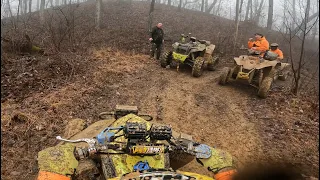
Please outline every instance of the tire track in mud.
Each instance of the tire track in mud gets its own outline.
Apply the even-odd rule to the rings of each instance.
[[[240,165],[258,158],[260,154],[261,143],[258,138],[259,136],[253,124],[248,120],[243,112],[243,108],[247,106],[246,99],[247,95],[227,86],[224,87],[217,84],[217,78],[220,74],[219,71],[211,72],[206,72],[199,78],[191,77],[190,71],[178,72],[172,69],[159,69],[165,74],[159,79],[166,80],[166,85],[160,84],[158,88],[164,88],[158,95],[162,100],[161,105],[163,108],[163,120],[166,124],[170,124],[176,130],[192,135],[196,141],[202,142],[226,150],[236,157]],[[201,167],[196,162],[192,162],[181,170],[187,170],[195,172],[200,172],[209,175],[207,170]]]

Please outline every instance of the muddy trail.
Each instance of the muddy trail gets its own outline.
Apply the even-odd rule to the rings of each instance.
[[[35,93],[21,101],[7,100],[1,104],[2,153],[1,157],[2,163],[1,172],[3,179],[30,179],[36,176],[37,170],[36,160],[37,152],[44,148],[58,144],[54,136],[62,135],[65,126],[69,120],[76,118],[85,119],[88,125],[97,120],[100,112],[112,110],[116,104],[137,105],[141,112],[153,115],[154,121],[172,125],[173,129],[192,135],[195,140],[230,152],[241,167],[253,162],[288,162],[307,176],[319,177],[318,146],[318,116],[316,110],[318,106],[309,102],[281,95],[282,84],[276,83],[268,99],[263,100],[256,97],[256,90],[251,87],[239,84],[221,86],[217,84],[220,71],[223,66],[231,66],[226,61],[222,62],[216,71],[207,71],[199,78],[191,77],[191,67],[181,67],[178,72],[174,69],[161,68],[159,62],[149,59],[147,55],[136,54],[128,52],[115,51],[109,48],[102,48],[98,50],[93,50],[87,62],[90,66],[90,71],[76,77],[72,81],[50,89]],[[181,169],[183,170],[213,175],[194,161]]]

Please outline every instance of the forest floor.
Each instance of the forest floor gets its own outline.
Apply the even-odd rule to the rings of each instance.
[[[84,53],[62,53],[58,55],[46,56],[33,55],[27,56],[15,56],[9,55],[5,65],[1,67],[1,133],[1,171],[2,179],[29,179],[34,178],[38,170],[36,160],[37,152],[43,149],[57,144],[56,136],[63,134],[64,129],[69,120],[79,118],[86,120],[87,125],[97,121],[100,112],[113,110],[116,104],[135,105],[143,112],[153,115],[154,121],[172,125],[173,129],[193,136],[195,140],[223,149],[231,153],[242,166],[255,162],[267,163],[272,162],[286,162],[292,165],[304,175],[309,176],[319,177],[319,105],[318,100],[311,96],[303,95],[296,97],[286,91],[291,81],[281,82],[275,82],[267,99],[261,99],[256,96],[257,90],[251,86],[235,83],[225,86],[218,85],[217,81],[223,67],[233,65],[232,59],[223,57],[216,71],[205,71],[201,77],[195,78],[191,76],[191,69],[187,67],[181,67],[179,73],[174,69],[161,68],[158,61],[149,59],[147,54],[118,47],[114,42],[111,46],[104,45],[90,48]],[[194,161],[181,169],[183,170],[212,175]],[[148,45],[141,43],[142,48],[142,52],[148,50]],[[121,33],[116,36],[124,38]],[[138,41],[134,46],[140,46]],[[144,37],[141,32],[140,38]]]

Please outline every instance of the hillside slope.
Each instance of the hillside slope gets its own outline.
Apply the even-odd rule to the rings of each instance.
[[[232,66],[232,56],[228,53],[233,40],[231,27],[232,21],[188,10],[177,12],[174,7],[166,8],[162,5],[156,5],[155,18],[154,22],[163,21],[168,40],[166,49],[171,45],[169,40],[178,37],[180,33],[192,32],[197,38],[210,40],[219,46],[217,51],[227,53],[222,59],[217,71],[204,73],[200,78],[191,78],[191,70],[187,67],[181,67],[180,72],[170,69],[162,69],[157,61],[148,59],[148,36],[145,31],[147,17],[148,3],[136,2],[129,4],[122,4],[115,2],[106,2],[104,6],[104,27],[99,31],[93,31],[94,4],[88,3],[80,4],[77,10],[76,22],[82,24],[75,28],[74,41],[79,42],[76,47],[71,47],[68,39],[61,42],[61,52],[47,56],[32,55],[24,56],[8,53],[1,67],[1,100],[2,162],[1,171],[2,179],[31,179],[37,174],[36,158],[37,152],[44,148],[58,144],[54,137],[63,134],[64,127],[71,118],[83,118],[89,124],[97,120],[100,112],[113,109],[116,104],[137,105],[141,111],[152,114],[157,122],[171,124],[174,129],[193,135],[196,140],[227,150],[234,156],[241,167],[253,162],[288,162],[305,175],[319,177],[318,145],[319,137],[319,105],[317,100],[308,96],[298,98],[286,93],[285,83],[276,83],[268,99],[262,100],[256,97],[256,90],[251,87],[239,84],[222,87],[216,83],[222,66]],[[48,32],[42,32],[36,24],[37,16],[32,16],[28,22],[35,25],[33,29],[26,29],[35,42],[53,52],[52,45]],[[193,162],[182,169],[211,175],[207,170]],[[252,28],[240,32],[244,42],[253,32]]]

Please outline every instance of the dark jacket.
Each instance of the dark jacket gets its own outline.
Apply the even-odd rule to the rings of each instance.
[[[157,44],[161,44],[163,41],[164,37],[164,33],[162,29],[157,27],[156,25],[153,29],[152,27],[151,36],[152,39],[154,40],[150,41]]]

